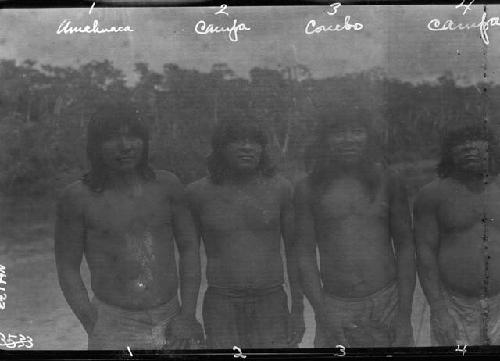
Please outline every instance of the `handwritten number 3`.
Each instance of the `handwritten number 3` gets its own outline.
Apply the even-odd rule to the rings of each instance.
[[[229,15],[225,10],[227,9],[227,5],[226,4],[222,4],[221,6],[220,4],[220,9],[215,13],[214,13],[215,15],[224,14],[227,16],[229,16]]]
[[[337,2],[332,4],[331,3],[330,7],[333,7],[333,13],[331,12],[327,12],[328,15],[334,15],[338,12],[338,8],[342,5],[341,4],[340,2]]]

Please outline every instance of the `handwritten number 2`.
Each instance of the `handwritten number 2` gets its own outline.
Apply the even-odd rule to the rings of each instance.
[[[329,12],[328,10],[327,14],[330,15],[334,15],[338,12],[338,8],[342,5],[341,4],[340,2],[335,2],[337,3],[330,4],[330,7],[333,7],[334,12]]]
[[[222,4],[221,6],[220,4],[220,9],[215,13],[214,14],[214,15],[225,14],[226,16],[230,16],[229,15],[226,11],[226,10],[228,6],[226,4]]]

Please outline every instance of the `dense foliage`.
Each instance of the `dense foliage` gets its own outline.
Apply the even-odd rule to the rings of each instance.
[[[29,60],[19,64],[12,60],[0,60],[0,184],[4,195],[23,196],[50,195],[63,185],[79,177],[87,167],[85,152],[86,124],[96,104],[101,101],[128,100],[136,102],[150,121],[152,139],[151,159],[154,167],[172,170],[185,182],[189,182],[205,174],[205,158],[210,151],[209,140],[211,130],[223,113],[229,109],[251,107],[269,130],[273,153],[282,170],[292,173],[303,171],[303,155],[316,123],[315,109],[322,104],[345,106],[361,106],[371,114],[377,128],[383,135],[385,151],[390,162],[415,162],[435,157],[438,151],[438,138],[443,130],[470,120],[476,117],[492,122],[500,104],[491,101],[500,95],[500,87],[489,83],[459,86],[451,74],[445,74],[433,81],[414,83],[388,78],[380,69],[317,80],[307,67],[302,65],[278,69],[252,68],[247,78],[236,77],[233,71],[225,64],[214,64],[209,74],[183,68],[176,64],[165,64],[162,72],[151,71],[146,63],[137,63],[135,69],[137,80],[134,84],[127,83],[125,75],[108,61],[99,62],[95,61],[75,67],[61,67],[39,64]]]

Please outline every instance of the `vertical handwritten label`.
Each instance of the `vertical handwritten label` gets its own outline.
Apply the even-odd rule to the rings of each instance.
[[[339,24],[338,23],[333,25],[332,24],[326,25],[319,24],[317,20],[313,19],[308,21],[306,25],[304,30],[306,35],[310,35],[317,34],[324,32],[329,32],[352,31],[359,31],[363,29],[364,25],[358,22],[352,23],[351,20],[351,16],[347,15],[343,17],[343,23]],[[331,3],[330,7],[331,9],[326,12],[328,16],[333,16],[337,15],[341,6],[341,2]]]
[[[233,25],[216,25],[208,23],[203,20],[198,21],[195,26],[195,32],[200,35],[205,35],[223,33],[227,33],[230,41],[235,42],[239,40],[238,36],[238,32],[252,30],[244,22],[238,23],[238,19],[234,18],[232,24]],[[228,5],[222,4],[218,11],[213,14],[215,15],[224,15],[229,18]]]
[[[6,274],[6,270],[5,266],[1,265],[0,266],[0,310],[4,310],[6,306],[6,301],[7,297],[6,290],[6,284],[7,284],[6,280],[5,280],[7,276]]]

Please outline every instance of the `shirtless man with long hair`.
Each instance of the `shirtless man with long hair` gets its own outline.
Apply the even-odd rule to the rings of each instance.
[[[480,118],[476,124],[449,131],[443,138],[437,179],[422,188],[417,197],[414,208],[418,271],[423,290],[430,305],[431,317],[431,339],[434,346],[494,344],[500,344],[500,185],[498,176],[500,156],[498,142],[492,131],[485,127]]]
[[[88,349],[126,349],[127,345],[134,349],[159,349],[164,347],[183,348],[202,340],[203,332],[195,317],[196,304],[200,281],[199,243],[184,195],[183,187],[175,175],[166,171],[155,171],[148,165],[148,130],[137,111],[128,104],[105,104],[97,109],[88,126],[87,153],[91,170],[80,180],[68,186],[63,192],[58,203],[55,237],[55,255],[60,285],[69,305],[88,333]],[[80,273],[80,267],[83,255],[86,259],[91,273],[91,288],[95,297],[90,300]],[[174,237],[180,254],[180,290],[182,305],[178,299],[178,277],[174,251]]]
[[[188,186],[191,208],[206,249],[208,288],[204,296],[203,307],[203,318],[209,348],[231,348],[235,345],[244,348],[297,347],[305,331],[303,315],[303,297],[298,284],[298,268],[294,245],[292,190],[290,182],[276,173],[268,155],[266,135],[247,111],[241,115],[227,116],[216,129],[212,138],[212,153],[208,161],[209,176],[199,180]],[[284,242],[291,295],[291,312],[288,307],[288,299],[283,288],[284,268],[280,251],[281,238]]]
[[[296,187],[295,202],[297,242],[303,289],[315,311],[316,325],[315,347],[334,347],[338,344],[348,347],[374,347],[409,346],[413,344],[412,329],[410,320],[415,277],[414,245],[412,236],[409,207],[405,188],[399,179],[387,169],[381,160],[380,148],[377,144],[369,113],[356,108],[342,109],[323,108],[319,114],[320,119],[313,148],[310,154],[313,164],[309,173]],[[316,246],[319,250],[321,267],[319,271],[316,259]]]

